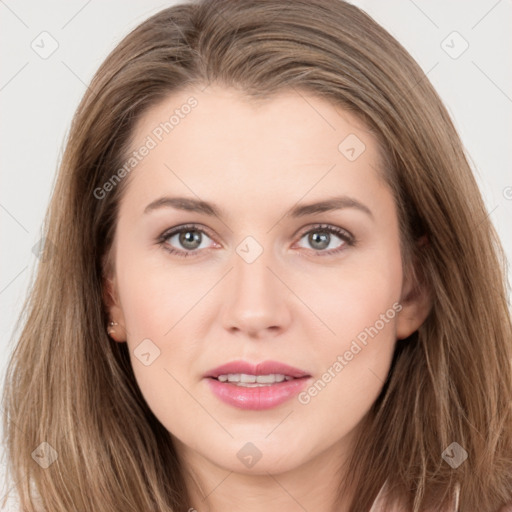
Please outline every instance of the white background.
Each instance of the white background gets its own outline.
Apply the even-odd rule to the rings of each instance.
[[[0,106],[1,110],[0,141],[1,174],[0,207],[2,262],[0,273],[1,340],[0,361],[1,387],[7,361],[15,342],[13,330],[31,275],[38,261],[31,248],[41,239],[40,228],[54,182],[57,167],[73,114],[92,76],[105,57],[128,32],[152,14],[177,2],[102,0],[78,0],[28,1],[0,0]],[[512,254],[512,231],[510,227],[512,204],[511,148],[512,134],[512,69],[507,58],[512,47],[512,0],[359,0],[353,2],[365,10],[405,46],[427,74],[448,108],[469,155],[491,218],[497,228],[510,262]],[[30,47],[44,30],[59,43],[57,50],[44,60]],[[463,41],[457,36],[448,36],[456,30],[470,46],[456,60],[446,53],[446,45],[453,46],[452,53],[462,48]]]

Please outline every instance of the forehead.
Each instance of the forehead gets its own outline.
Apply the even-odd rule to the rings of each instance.
[[[134,128],[130,151],[140,153],[128,178],[130,182],[126,195],[126,201],[146,203],[164,188],[201,197],[209,196],[213,193],[232,201],[262,199],[265,203],[285,196],[296,201],[305,194],[332,192],[332,188],[358,189],[363,184],[369,192],[372,187],[382,186],[380,175],[381,158],[376,138],[357,117],[331,102],[306,92],[293,89],[280,92],[263,100],[249,98],[240,91],[210,85],[204,91],[192,88],[172,94],[144,114]]]

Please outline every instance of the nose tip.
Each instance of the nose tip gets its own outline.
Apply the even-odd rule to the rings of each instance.
[[[252,337],[257,337],[263,330],[274,334],[283,329],[289,321],[289,314],[286,302],[286,289],[276,276],[270,265],[269,259],[263,252],[249,264],[242,256],[235,261],[233,270],[227,280],[226,289],[226,297],[223,314],[225,328],[231,332],[243,332]],[[251,250],[251,242],[247,242],[250,252]]]

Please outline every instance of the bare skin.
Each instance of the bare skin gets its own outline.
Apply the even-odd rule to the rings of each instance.
[[[192,88],[170,96],[140,119],[131,144],[136,151],[161,123],[193,95],[198,104],[138,164],[127,179],[131,180],[121,203],[115,239],[115,271],[106,285],[110,316],[118,324],[112,334],[115,340],[128,343],[135,377],[151,410],[172,435],[188,473],[192,508],[198,511],[346,511],[353,492],[347,489],[342,502],[335,505],[336,492],[360,422],[379,394],[390,366],[395,344],[415,331],[425,319],[429,308],[428,298],[409,281],[401,260],[396,206],[379,168],[381,163],[374,136],[351,114],[318,97],[293,91],[283,92],[262,103],[250,103],[242,92],[211,85],[203,91]],[[274,408],[261,411],[245,410],[221,402],[210,390],[203,374],[219,365],[240,359],[256,363],[266,360],[280,361],[308,372],[311,386],[330,369],[331,379],[315,396],[295,397]],[[185,197],[214,203],[222,210],[223,218],[164,206],[144,214],[146,206],[162,196]],[[341,209],[295,217],[285,216],[291,208],[336,197],[350,198]],[[187,224],[198,241],[195,249],[183,245],[176,233],[159,245],[158,239],[167,229]],[[134,352],[144,339],[161,352],[149,365],[142,364]],[[262,456],[249,468],[236,455],[250,441]],[[355,355],[353,341],[369,326],[379,327]],[[250,264],[236,249],[263,250]],[[317,228],[319,224],[341,228],[344,236]],[[341,372],[332,369],[339,356],[345,360]],[[365,145],[364,151],[355,138],[338,145],[352,133]],[[186,257],[169,253],[164,247],[190,254]],[[248,235],[257,243],[245,246]]]

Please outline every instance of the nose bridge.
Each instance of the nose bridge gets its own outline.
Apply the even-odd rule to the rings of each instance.
[[[226,327],[230,329],[236,328],[243,330],[254,332],[272,327],[282,326],[287,317],[286,313],[285,299],[286,289],[276,276],[276,260],[273,256],[274,252],[271,247],[265,247],[252,237],[247,237],[237,247],[233,259],[233,269],[229,281],[225,306],[225,317]]]
[[[234,257],[233,288],[237,296],[238,301],[249,299],[249,302],[259,302],[263,301],[268,302],[275,293],[271,293],[275,288],[275,278],[269,268],[276,267],[275,262],[272,256],[273,250],[269,247],[264,247],[252,237],[247,237],[238,246]]]

